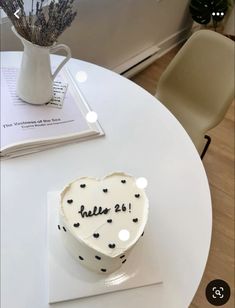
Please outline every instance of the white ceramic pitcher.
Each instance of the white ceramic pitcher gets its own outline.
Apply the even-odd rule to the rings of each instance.
[[[47,47],[36,45],[20,36],[13,26],[12,30],[16,36],[20,39],[24,47],[24,50],[21,65],[20,72],[18,78],[16,92],[19,97],[23,100],[28,103],[35,104],[44,104],[48,102],[52,99],[53,95],[53,81],[58,73],[65,64],[71,57],[71,52],[69,47],[63,44],[54,45],[49,47]],[[52,74],[51,70],[50,59],[50,53],[55,52],[63,48],[67,53],[66,57],[55,70],[56,71]]]

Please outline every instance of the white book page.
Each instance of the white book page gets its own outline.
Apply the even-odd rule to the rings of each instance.
[[[78,96],[74,97],[74,91],[72,91],[72,85],[69,85],[65,96],[62,110],[48,105],[31,105],[23,102],[16,96],[16,84],[17,76],[19,69],[10,67],[8,68],[1,68],[1,150],[17,144],[26,144],[35,141],[53,139],[65,138],[71,135],[80,135],[89,134],[92,130],[90,126],[86,121],[78,105],[76,100],[80,100]]]

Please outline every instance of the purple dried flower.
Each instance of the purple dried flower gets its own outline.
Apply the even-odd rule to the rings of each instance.
[[[27,17],[24,8],[24,0],[0,0],[0,5],[11,21],[15,28],[17,32],[21,35],[26,39],[36,44],[43,46],[51,46],[65,30],[65,29],[69,27],[76,16],[77,12],[73,10],[73,6],[74,0],[51,0],[48,6],[43,6],[45,0],[36,0],[36,2],[32,0],[31,5],[31,10]],[[14,14],[19,7],[21,10],[18,20]]]

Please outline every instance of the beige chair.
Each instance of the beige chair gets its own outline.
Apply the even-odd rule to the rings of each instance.
[[[206,132],[220,123],[224,116],[233,99],[234,95],[234,42],[220,34],[209,30],[200,30],[192,35],[171,62],[161,77],[158,86],[156,96],[175,116],[181,123],[191,138],[202,158],[203,157],[210,143],[210,137],[205,135]],[[204,135],[208,140],[205,147]]]

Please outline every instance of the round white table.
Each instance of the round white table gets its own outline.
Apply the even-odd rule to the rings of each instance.
[[[105,137],[66,146],[18,158],[8,160],[1,162],[2,192],[1,214],[2,226],[2,303],[4,308],[48,308],[46,225],[47,215],[47,192],[59,190],[72,179],[86,174],[101,177],[112,171],[122,170],[137,177],[143,176],[148,179],[147,193],[150,200],[150,220],[154,218],[156,229],[157,247],[152,248],[159,250],[159,260],[162,272],[163,284],[111,293],[53,305],[57,308],[88,308],[119,307],[139,308],[143,307],[180,308],[188,307],[194,296],[201,280],[207,259],[210,245],[212,225],[211,199],[207,178],[200,157],[186,132],[170,112],[154,97],[132,82],[108,70],[86,62],[71,59],[67,65],[74,77],[78,71],[85,71],[88,77],[86,82],[78,83],[91,108],[98,113],[100,123],[105,133]],[[21,53],[14,52],[1,53],[1,66],[20,66]],[[52,56],[52,61],[55,65],[62,59],[58,56]]]

